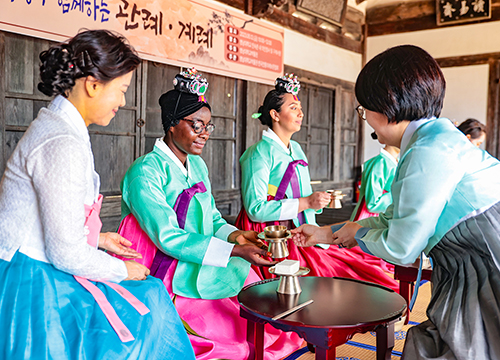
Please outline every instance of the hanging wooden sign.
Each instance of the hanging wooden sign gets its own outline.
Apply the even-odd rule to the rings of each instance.
[[[437,25],[446,25],[450,24],[471,22],[491,18],[491,0],[436,0]]]

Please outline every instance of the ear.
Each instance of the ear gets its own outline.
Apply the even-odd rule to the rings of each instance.
[[[89,97],[95,97],[99,92],[102,85],[97,79],[92,76],[87,76],[84,81],[84,83],[85,89]]]
[[[271,109],[270,111],[270,115],[273,121],[279,121],[279,114],[275,109]]]

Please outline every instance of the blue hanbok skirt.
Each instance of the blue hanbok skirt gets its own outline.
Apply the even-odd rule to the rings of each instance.
[[[150,312],[142,316],[124,299],[112,289],[100,282],[93,282],[104,294],[122,321],[136,339],[123,343],[110,324],[92,295],[69,274],[58,270],[50,264],[35,260],[17,251],[10,263],[0,259],[0,359],[61,360],[73,359],[77,360],[134,359],[152,360],[157,359],[196,359],[185,330],[173,304],[161,281],[150,276],[144,281],[124,281],[119,284],[129,291],[149,308]]]

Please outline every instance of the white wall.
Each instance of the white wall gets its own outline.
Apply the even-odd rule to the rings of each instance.
[[[367,60],[390,47],[403,44],[410,44],[420,46],[436,58],[471,55],[500,52],[500,41],[497,34],[500,34],[500,21],[479,24],[465,25],[404,33],[369,37],[367,41]],[[488,65],[478,65],[443,69],[447,82],[447,92],[445,98],[445,105],[442,115],[452,117],[460,121],[470,117],[475,117],[479,120],[484,122],[486,118],[488,75]],[[365,136],[364,159],[368,159],[378,154],[380,146],[369,137],[372,130],[367,124],[364,131]]]
[[[483,65],[444,68],[442,69],[446,79],[446,94],[443,108],[441,116],[446,117],[455,122],[460,123],[468,118],[474,118],[486,124],[487,110],[487,99],[489,70],[489,66],[485,64]]]
[[[284,29],[284,63],[287,65],[310,71],[316,73],[352,82],[356,81],[357,76],[361,69],[362,59],[361,54],[340,48],[312,38],[288,29]]]

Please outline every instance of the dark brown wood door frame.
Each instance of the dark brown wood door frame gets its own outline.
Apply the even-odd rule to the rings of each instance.
[[[484,54],[452,57],[440,58],[436,59],[441,67],[455,67],[476,65],[489,64],[488,94],[487,117],[487,136],[485,145],[485,149],[492,155],[498,158],[500,154],[500,86],[499,82],[500,78],[500,53],[488,53]]]

